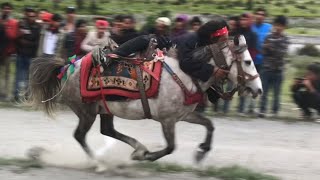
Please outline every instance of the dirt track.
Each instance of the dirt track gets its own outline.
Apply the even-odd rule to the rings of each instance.
[[[213,118],[216,128],[214,144],[214,149],[208,156],[202,165],[209,165],[222,166],[238,164],[258,171],[278,176],[286,180],[320,180],[320,124],[302,122],[289,124],[284,122],[269,121],[265,120],[241,121],[228,118]],[[49,164],[61,167],[69,167],[75,169],[84,168],[90,166],[85,155],[72,136],[78,120],[72,112],[58,112],[59,116],[54,120],[46,118],[42,112],[25,111],[16,109],[0,109],[0,157],[24,157],[29,148],[36,146],[44,147],[46,151],[41,158]],[[88,134],[87,140],[91,148],[96,150],[102,160],[111,168],[117,165],[132,163],[129,159],[132,149],[125,144],[108,139],[99,134],[99,121],[95,122],[93,129]],[[197,146],[204,138],[204,127],[181,122],[177,126],[177,149],[173,154],[159,160],[163,162],[173,162],[181,164],[193,165],[193,154]],[[14,173],[12,169],[7,167],[0,167],[0,179],[20,180],[35,179],[63,179],[106,179],[106,177],[114,179],[125,179],[125,177],[114,176],[109,174],[99,175],[70,169],[54,168],[49,168],[34,170],[21,174]],[[152,121],[130,121],[115,119],[115,125],[119,131],[135,137],[147,146],[149,150],[156,150],[163,147],[164,143],[159,124]],[[173,178],[165,175],[146,179],[164,179]],[[176,179],[186,179],[184,175],[174,175]],[[189,175],[188,179],[196,179]]]

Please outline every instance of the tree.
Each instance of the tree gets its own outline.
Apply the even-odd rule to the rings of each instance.
[[[83,9],[83,0],[76,0],[77,8],[77,9],[81,10],[79,9]]]
[[[92,14],[93,12],[95,14],[97,9],[96,2],[96,0],[91,0],[90,10]]]
[[[247,3],[247,10],[252,10],[253,8],[253,0],[248,0]]]

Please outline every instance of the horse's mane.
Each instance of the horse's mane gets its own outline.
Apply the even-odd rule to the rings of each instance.
[[[212,54],[210,52],[208,47],[207,46],[203,46],[203,47],[196,48],[192,53],[193,59],[197,59],[197,60],[205,62],[209,62],[212,57]],[[175,47],[171,47],[168,52],[167,55],[169,57],[171,57],[175,59],[178,59],[178,49]]]
[[[178,59],[177,51],[178,53],[178,51],[176,47],[171,47],[168,51],[166,55],[169,57],[176,59]]]

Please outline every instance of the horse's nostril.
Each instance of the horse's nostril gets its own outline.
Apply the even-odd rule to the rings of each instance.
[[[260,96],[263,92],[262,89],[259,88],[258,90],[258,94],[260,94]]]

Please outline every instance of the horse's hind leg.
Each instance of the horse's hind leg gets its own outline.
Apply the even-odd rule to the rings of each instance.
[[[96,116],[96,114],[85,112],[87,111],[82,111],[84,112],[77,112],[76,114],[78,115],[79,119],[79,123],[74,133],[74,137],[79,143],[83,149],[87,154],[90,158],[94,159],[94,156],[92,152],[88,146],[85,139],[86,137],[87,132],[89,131],[93,124],[95,120]]]
[[[200,113],[196,112],[192,112],[184,119],[181,121],[185,121],[191,123],[202,125],[206,127],[207,131],[206,137],[204,142],[199,145],[199,150],[198,150],[195,158],[197,162],[200,162],[205,157],[206,153],[210,151],[211,147],[214,129],[214,126],[211,120],[201,115]]]
[[[148,151],[146,147],[140,143],[140,142],[133,138],[120,133],[114,129],[114,125],[113,121],[114,115],[102,114],[100,115],[101,121],[101,132],[102,134],[116,139],[126,143],[133,147],[135,150],[132,155],[132,159],[135,160],[141,160]]]

